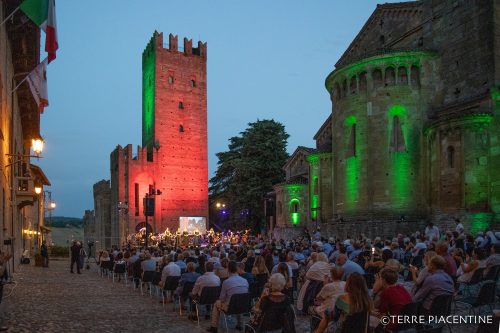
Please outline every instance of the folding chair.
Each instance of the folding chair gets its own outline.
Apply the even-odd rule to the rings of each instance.
[[[495,302],[495,289],[496,285],[495,281],[490,280],[482,283],[477,297],[468,297],[457,300],[455,304],[462,304],[469,307],[469,316],[472,310],[474,315],[476,315],[475,310],[477,308],[481,309],[484,306],[488,306],[492,313],[492,306]]]
[[[193,288],[195,283],[193,282],[184,282],[181,293],[182,294],[178,295],[179,309],[180,310],[179,314],[182,315],[182,307],[189,295]],[[173,311],[175,311],[175,302],[173,302]]]
[[[162,302],[164,307],[165,305],[165,293],[171,292],[169,293],[171,293],[177,289],[178,283],[180,279],[180,276],[169,276],[168,278],[167,276],[162,292]]]
[[[251,309],[251,295],[248,293],[244,293],[240,294],[236,294],[232,295],[228,306],[227,311],[222,311],[223,316],[225,324],[226,332],[228,332],[227,316],[232,315],[241,315],[246,313],[250,313]]]
[[[152,285],[153,277],[155,273],[155,271],[144,271],[142,277],[140,281],[141,295],[143,295],[143,285],[146,284],[148,285],[150,296],[152,296]]]
[[[218,287],[203,287],[201,291],[201,294],[198,300],[194,299],[192,300],[195,305],[196,313],[197,316],[198,326],[200,325],[199,316],[199,305],[212,306],[218,299],[220,295],[221,288],[220,286]]]
[[[126,286],[128,284],[128,280],[126,267],[125,263],[121,264],[115,264],[113,271],[113,284],[115,281],[115,276],[123,276],[126,282]]]

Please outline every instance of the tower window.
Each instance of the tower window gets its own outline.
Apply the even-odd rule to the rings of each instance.
[[[401,126],[399,117],[395,116],[393,119],[392,138],[391,142],[391,146],[392,150],[398,152],[405,151],[406,149],[404,138]]]
[[[351,129],[348,146],[347,157],[351,157],[356,156],[356,124],[352,124]]]
[[[179,125],[179,132],[184,132],[184,128],[183,125]]]
[[[139,216],[139,185],[140,184],[136,183],[134,185],[134,196],[135,212],[135,216]]]
[[[174,80],[173,76],[170,75],[168,78],[168,82],[169,84],[173,84]]]
[[[447,149],[447,157],[448,167],[450,168],[454,168],[455,150],[453,146],[449,146]]]
[[[192,88],[196,87],[196,82],[193,78],[191,81],[190,79],[190,84]]]
[[[179,110],[180,109],[184,109],[184,106],[182,101],[180,101],[178,105]]]

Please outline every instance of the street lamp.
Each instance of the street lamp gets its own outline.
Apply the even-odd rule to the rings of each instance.
[[[36,155],[40,155],[42,153],[44,145],[44,142],[42,138],[36,138],[32,139],[32,149],[33,151]]]

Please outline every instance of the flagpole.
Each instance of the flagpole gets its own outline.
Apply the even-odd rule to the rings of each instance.
[[[30,74],[38,68],[38,66],[39,66],[45,62],[49,58],[46,58],[38,64],[34,69],[29,72],[19,73],[14,76],[16,76],[24,74],[26,74],[26,75],[15,87],[11,92],[12,93],[16,91],[24,81],[26,81]]]
[[[18,6],[15,10],[8,15],[0,24],[0,26],[4,25],[20,8],[20,6]]]
[[[30,72],[28,73],[27,73],[25,77],[19,82],[11,92],[12,93],[16,91],[24,81],[26,81],[29,76],[32,73]]]

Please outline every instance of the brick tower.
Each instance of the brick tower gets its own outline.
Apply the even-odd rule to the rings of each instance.
[[[206,43],[198,42],[197,48],[192,46],[192,40],[184,39],[183,49],[178,50],[178,37],[169,34],[169,45],[164,47],[162,33],[155,32],[143,53],[143,99],[142,122],[142,145],[146,152],[147,164],[152,166],[149,175],[154,184],[147,184],[163,193],[156,197],[155,214],[155,223],[159,232],[166,228],[177,229],[180,217],[208,217],[208,174],[207,151],[207,120]]]
[[[184,48],[179,51],[177,37],[170,34],[168,46],[164,46],[162,33],[155,32],[143,53],[142,63],[143,73],[142,144],[134,157],[131,144],[124,147],[117,146],[110,156],[111,182],[111,236],[112,244],[124,244],[128,235],[132,234],[142,226],[145,221],[143,202],[144,197],[155,189],[155,200],[154,217],[149,217],[147,223],[158,233],[164,232],[167,227],[172,231],[176,231],[180,226],[180,217],[195,217],[208,218],[208,183],[207,136],[206,43],[198,42],[197,47],[192,48],[192,41],[184,38]]]

